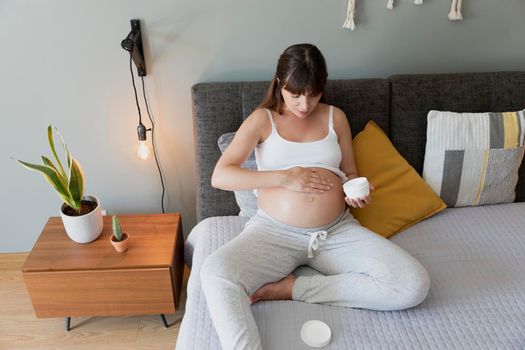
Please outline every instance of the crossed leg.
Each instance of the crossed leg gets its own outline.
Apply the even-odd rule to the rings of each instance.
[[[307,264],[324,275],[298,277],[295,282],[293,290],[293,299],[310,303],[324,303],[349,307],[377,310],[402,310],[418,305],[426,298],[430,285],[430,279],[427,271],[413,256],[392,242],[359,225],[354,219],[344,220],[335,226],[326,241],[321,241],[319,249]]]
[[[421,263],[403,249],[386,239],[361,226],[348,215],[345,219],[329,230],[329,235],[327,241],[321,241],[319,249],[312,258],[307,260],[307,264],[322,273],[311,276],[302,276],[297,279],[291,275],[281,280],[264,285],[251,296],[251,301],[264,300],[290,299],[312,303],[324,303],[342,306],[378,310],[402,310],[418,305],[424,300],[428,293],[430,285],[429,275]]]

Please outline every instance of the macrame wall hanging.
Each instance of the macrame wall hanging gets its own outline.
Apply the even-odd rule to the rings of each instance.
[[[354,32],[356,26],[354,21],[355,11],[355,6],[356,0],[348,0],[347,15],[346,19],[343,25],[343,28],[349,29]],[[452,0],[451,10],[448,15],[448,18],[453,21],[461,20],[463,19],[461,11],[462,0]],[[394,9],[394,0],[388,0],[387,5],[387,9]],[[414,4],[419,5],[423,4],[423,0],[414,0]]]

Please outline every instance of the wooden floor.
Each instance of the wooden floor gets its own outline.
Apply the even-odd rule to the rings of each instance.
[[[160,315],[155,315],[124,317],[93,317],[71,318],[71,332],[65,331],[65,318],[52,318],[36,319],[20,270],[27,256],[27,252],[18,254],[0,254],[0,349],[34,349],[73,350],[154,349],[174,349],[184,309],[186,298],[186,288],[184,284],[181,300],[181,308],[175,314],[166,316],[169,325],[168,329],[164,328]]]

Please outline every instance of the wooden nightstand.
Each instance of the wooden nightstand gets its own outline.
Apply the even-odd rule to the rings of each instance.
[[[37,317],[66,317],[66,327],[69,331],[70,316],[115,316],[153,314],[160,314],[166,328],[167,324],[163,314],[174,313],[179,306],[184,263],[183,258],[183,239],[180,213],[171,214],[137,215],[119,215],[122,227],[130,236],[130,245],[125,253],[117,253],[110,243],[111,229],[111,216],[105,216],[103,232],[95,241],[85,244],[79,244],[69,239],[65,232],[61,219],[57,217],[50,218],[21,269]]]

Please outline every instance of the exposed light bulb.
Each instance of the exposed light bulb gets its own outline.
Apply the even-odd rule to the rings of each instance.
[[[137,130],[138,138],[139,142],[137,146],[137,157],[142,160],[146,160],[150,158],[151,154],[151,150],[150,148],[146,143],[146,132],[148,131],[143,124],[139,121],[139,126],[138,124]]]
[[[142,160],[148,160],[151,156],[151,150],[149,146],[147,145],[145,140],[143,141],[139,141],[137,147],[137,157]]]

